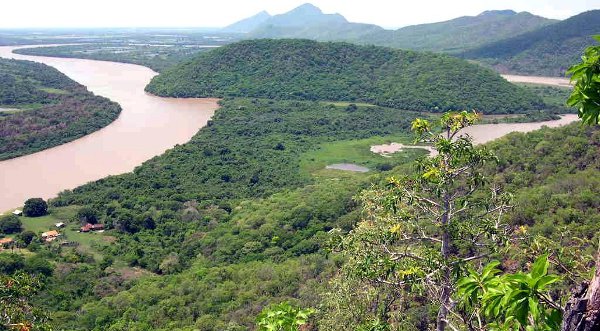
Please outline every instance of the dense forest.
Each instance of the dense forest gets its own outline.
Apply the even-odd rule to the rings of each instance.
[[[26,61],[0,59],[0,160],[28,154],[71,141],[97,130],[107,125],[117,118],[121,110],[119,105],[105,98],[93,95],[84,87],[73,81],[55,69],[42,64]]]
[[[564,76],[565,72],[572,64],[578,60],[584,48],[594,42],[591,36],[600,34],[600,10],[592,10],[548,26],[533,31],[495,42],[468,51],[463,55],[467,58],[479,60],[501,72],[539,75]]]
[[[517,113],[546,107],[541,99],[524,89],[508,83],[494,72],[445,55],[427,54],[370,46],[359,46],[343,43],[321,43],[305,40],[253,40],[228,45],[200,55],[166,71],[153,79],[147,87],[147,91],[161,96],[182,97],[222,97],[227,96],[281,99],[364,102],[400,109],[438,112],[447,110],[474,109],[487,114],[498,113]]]

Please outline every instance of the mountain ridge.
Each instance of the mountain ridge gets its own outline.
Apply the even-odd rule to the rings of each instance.
[[[252,16],[236,22],[227,26],[222,29],[223,32],[240,33],[246,33],[250,32],[258,27],[270,18],[273,17],[266,11],[264,10]]]
[[[476,48],[465,53],[464,57],[482,61],[498,71],[506,73],[533,74],[541,74],[555,76],[563,76],[565,72],[572,64],[577,62],[584,48],[594,42],[591,36],[600,33],[600,10],[590,10],[551,25]]]
[[[388,30],[374,24],[356,23],[348,21],[345,17],[339,14],[325,14],[317,7],[310,3],[306,3],[285,13],[268,17],[263,16],[258,24],[253,24],[253,29],[245,28],[246,39],[267,38],[277,39],[288,38],[310,39],[320,41],[344,41],[362,44],[371,44],[379,46],[426,51],[433,51],[458,54],[472,48],[536,29],[557,22],[552,20],[526,12],[516,12],[510,9],[502,10],[487,10],[475,16],[463,16],[447,21],[407,26],[396,30]],[[248,20],[255,22],[256,15],[233,24],[245,26]]]

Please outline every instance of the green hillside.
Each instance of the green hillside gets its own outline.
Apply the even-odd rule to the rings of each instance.
[[[48,66],[34,62],[0,59],[0,160],[28,154],[68,142],[97,130],[107,125],[117,118],[121,107],[107,99],[94,95],[87,91],[85,87],[68,78],[57,70]]]
[[[523,34],[477,48],[466,53],[465,57],[479,60],[501,72],[540,75],[564,76],[565,72],[572,64],[577,62],[584,48],[594,42],[591,36],[600,34],[600,10],[593,10],[572,17],[566,20]]]
[[[366,37],[364,42],[396,48],[442,52],[457,54],[490,42],[496,41],[534,30],[551,24],[557,21],[548,19],[525,12],[517,13],[511,10],[505,11],[488,11],[476,16],[466,16],[443,22],[409,26],[393,31],[386,30]]]
[[[252,40],[225,46],[196,57],[155,77],[147,87],[147,91],[161,96],[182,97],[223,97],[228,96],[302,100],[317,100],[363,102],[400,109],[435,112],[454,109],[476,109],[485,113],[516,113],[545,107],[540,99],[524,89],[508,83],[494,72],[449,56],[411,52],[371,46],[360,46],[343,43],[321,43],[305,40]]]
[[[104,252],[116,260],[124,259],[131,265],[157,269],[158,275],[131,282],[124,282],[103,269],[107,265],[79,263],[77,267],[60,262],[61,274],[52,277],[38,301],[52,311],[53,321],[68,329],[118,329],[141,330],[149,329],[252,330],[256,314],[268,303],[290,300],[303,306],[319,306],[319,292],[341,263],[325,249],[328,239],[326,232],[335,227],[350,231],[360,216],[352,196],[373,182],[377,183],[390,173],[372,176],[338,175],[297,182],[296,188],[279,181],[265,198],[239,198],[250,195],[245,189],[232,190],[228,198],[211,201],[210,195],[221,190],[218,186],[252,187],[240,175],[254,173],[246,164],[252,164],[251,159],[266,160],[261,156],[271,153],[274,136],[285,143],[289,163],[295,164],[293,155],[302,155],[289,139],[316,141],[325,137],[293,134],[308,117],[344,117],[341,123],[325,128],[348,137],[359,137],[367,131],[355,130],[358,134],[351,133],[352,123],[375,110],[361,107],[349,114],[345,108],[319,107],[313,103],[296,103],[238,100],[224,102],[225,112],[191,142],[145,164],[133,174],[109,178],[62,195],[54,204],[85,204],[96,207],[103,220],[118,230],[118,242]],[[500,158],[499,164],[488,166],[488,174],[495,184],[515,193],[516,206],[509,216],[510,225],[525,226],[533,236],[542,235],[549,239],[548,250],[574,246],[583,257],[593,253],[599,230],[597,209],[600,205],[596,192],[600,184],[594,175],[600,168],[600,158],[592,146],[600,146],[600,130],[574,124],[560,129],[546,129],[527,134],[514,134],[489,145]],[[236,165],[240,170],[229,183],[222,175],[220,183],[202,180],[206,162]],[[221,139],[228,130],[238,131],[247,123],[249,133],[273,120],[275,115],[290,133],[284,133],[274,125],[247,138]],[[513,248],[506,255],[513,265],[527,260],[525,248]],[[416,302],[415,308],[423,313],[407,313],[407,318],[420,317],[414,323],[427,323],[427,310]],[[202,152],[204,144],[212,151],[217,141],[231,149],[227,154]],[[91,279],[76,286],[67,281],[78,277]],[[262,187],[273,180],[261,175],[256,183]],[[397,175],[411,171],[411,167],[401,167],[392,172]],[[138,227],[134,234],[126,233],[125,223]],[[266,175],[273,165],[266,165],[260,173]],[[244,143],[256,141],[250,148],[244,150]],[[192,172],[187,167],[198,165]]]

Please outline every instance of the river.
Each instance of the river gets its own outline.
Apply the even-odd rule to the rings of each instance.
[[[178,99],[155,97],[144,92],[144,88],[156,73],[148,68],[137,65],[102,61],[20,55],[11,52],[15,49],[33,46],[0,47],[0,57],[36,61],[52,66],[86,87],[91,91],[119,103],[123,110],[117,120],[100,130],[69,143],[26,156],[0,162],[0,212],[22,205],[27,198],[34,197],[51,198],[64,189],[71,189],[94,180],[131,171],[138,165],[176,145],[187,142],[201,127],[205,126],[218,107],[218,99]],[[526,132],[538,129],[543,125],[552,126],[564,125],[577,119],[576,115],[567,115],[560,120],[540,123],[498,124],[480,125],[469,128],[469,132],[477,143],[487,142],[514,131]],[[565,86],[565,80],[558,78],[518,76],[503,76],[510,81]]]
[[[31,56],[12,54],[13,49],[27,47],[0,47],[0,57],[28,60],[44,63],[54,67],[81,84],[85,85],[91,92],[108,98],[121,104],[122,112],[116,121],[100,130],[72,142],[25,156],[0,162],[0,212],[23,204],[26,199],[32,197],[51,198],[64,189],[71,189],[94,180],[131,171],[143,162],[175,146],[186,142],[205,125],[218,107],[218,99],[184,99],[162,98],[150,95],[144,92],[144,88],[157,73],[143,66],[102,61]]]

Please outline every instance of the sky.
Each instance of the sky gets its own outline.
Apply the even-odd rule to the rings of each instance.
[[[0,28],[47,27],[221,27],[265,10],[272,14],[284,13],[308,1],[306,0],[68,0],[0,0]],[[510,9],[517,11],[526,11],[549,18],[564,19],[589,9],[600,9],[600,0],[413,0],[409,1],[401,0],[312,0],[309,2],[321,8],[325,13],[339,13],[345,16],[349,21],[375,24],[388,28],[392,28],[415,24],[436,22],[467,15],[476,15],[485,10]]]

